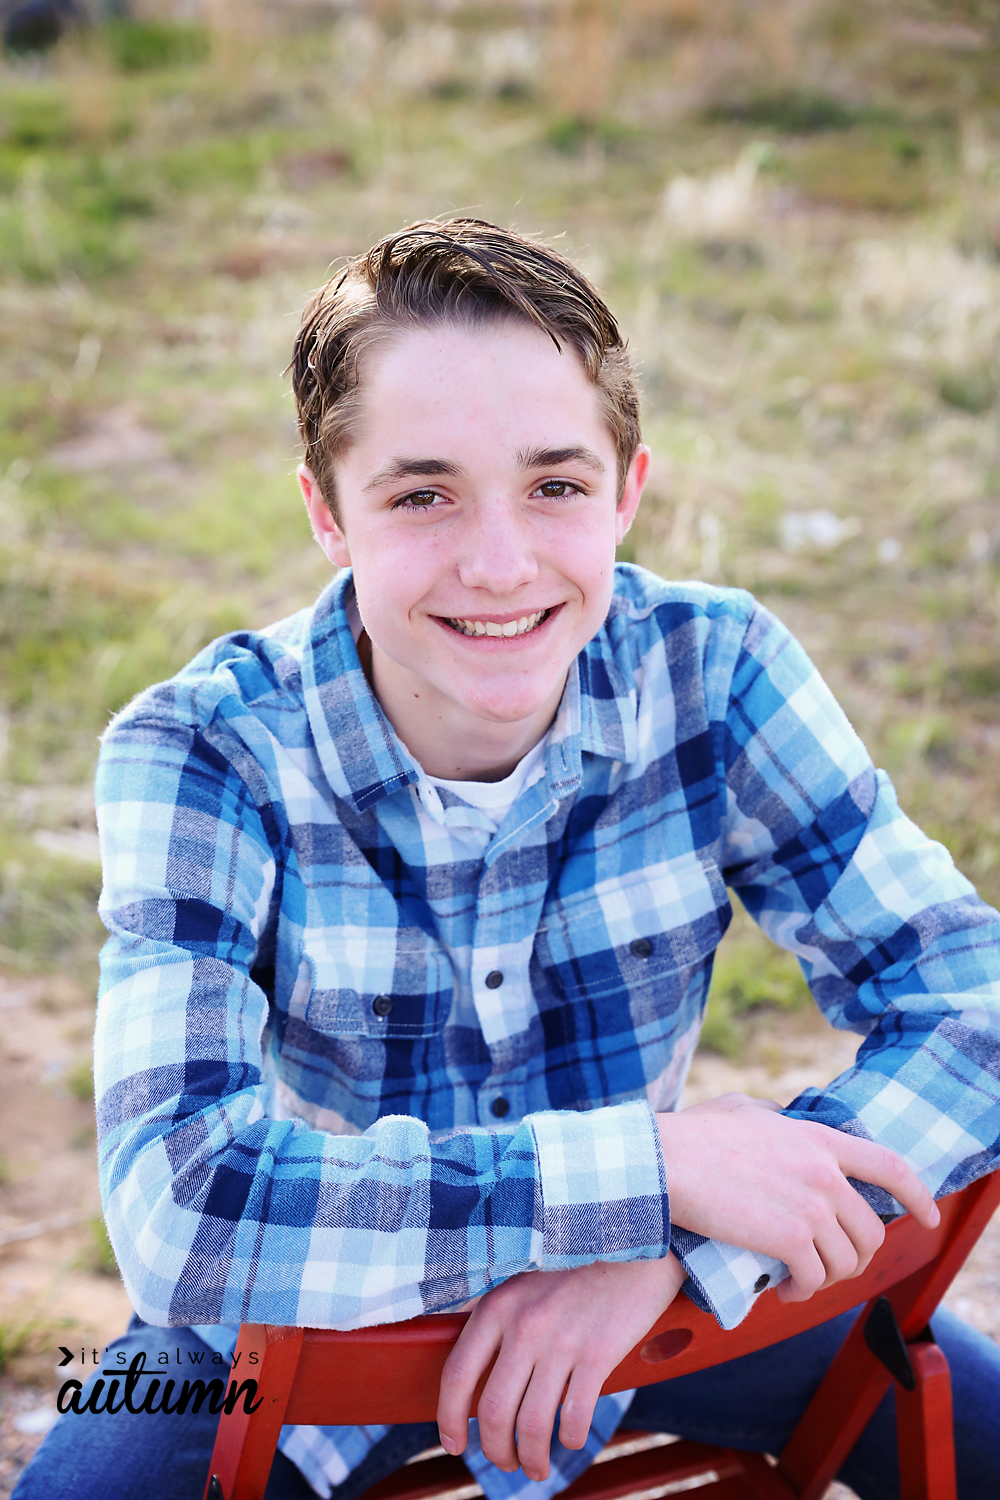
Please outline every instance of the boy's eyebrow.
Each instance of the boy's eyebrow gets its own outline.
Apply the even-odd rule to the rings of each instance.
[[[541,448],[519,452],[517,456],[518,467],[523,470],[553,467],[557,467],[569,462],[580,462],[601,474],[606,473],[606,466],[597,453],[583,445],[573,445],[559,448]]]
[[[423,458],[398,457],[389,461],[372,476],[364,487],[364,491],[371,491],[384,485],[412,477],[430,478],[442,475],[461,478],[466,472],[462,466],[451,460],[433,457]],[[556,467],[569,462],[580,462],[601,474],[606,473],[606,466],[598,454],[584,445],[522,450],[516,456],[517,467],[522,470]]]
[[[415,458],[399,457],[389,461],[373,475],[364,487],[364,491],[370,491],[388,483],[393,483],[408,477],[434,477],[440,475],[459,477],[466,473],[462,466],[450,460],[439,458]]]

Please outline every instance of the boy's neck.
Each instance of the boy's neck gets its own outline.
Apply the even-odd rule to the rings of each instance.
[[[445,779],[491,782],[503,780],[544,736],[553,722],[561,699],[563,684],[554,699],[528,718],[510,722],[498,722],[479,718],[421,681],[419,695],[404,673],[362,633],[358,643],[359,657],[368,682],[397,735],[428,775]]]

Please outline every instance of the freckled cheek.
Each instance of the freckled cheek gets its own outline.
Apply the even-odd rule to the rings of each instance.
[[[373,640],[379,642],[407,628],[418,591],[401,558],[389,551],[379,557],[366,559],[362,566],[355,562],[354,573],[359,610],[367,631]]]
[[[440,570],[414,565],[413,559],[387,557],[374,580],[380,618],[391,629],[407,629],[423,624],[429,611],[427,601],[433,599],[436,585],[442,576]]]
[[[592,545],[580,549],[575,556],[566,557],[562,566],[566,575],[574,580],[586,598],[604,594],[610,587],[613,576],[614,558],[613,542],[609,547],[604,536],[591,538]]]

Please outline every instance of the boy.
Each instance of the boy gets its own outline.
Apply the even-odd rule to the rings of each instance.
[[[356,1327],[479,1301],[444,1374],[438,1414],[442,1445],[465,1456],[489,1496],[560,1489],[622,1421],[775,1450],[843,1337],[843,1320],[751,1360],[625,1397],[597,1398],[604,1378],[682,1286],[731,1327],[769,1283],[790,1300],[861,1272],[883,1239],[881,1215],[904,1208],[931,1226],[934,1199],[993,1166],[1000,1136],[1000,947],[996,915],[906,818],[794,640],[748,596],[612,566],[649,469],[628,358],[611,314],[573,265],[539,245],[474,220],[412,225],[351,264],[310,301],[292,366],[307,460],[298,475],[316,539],[339,573],[314,607],[261,633],[229,636],[122,713],[106,734],[98,783],[108,929],[95,1053],[103,1194],[109,1229],[137,1315],[123,1349],[230,1352],[240,1320]],[[677,1113],[718,943],[730,919],[728,884],[771,936],[796,953],[827,1016],[867,1037],[855,1069],[783,1110],[735,1095]],[[117,1495],[200,1494],[215,1424],[194,1416],[63,1419],[16,1494]],[[286,1429],[268,1495],[357,1494],[438,1434],[418,1429]],[[991,1410],[1000,1396],[998,1350],[945,1316],[939,1328],[959,1394],[962,1499],[996,1492],[1000,1457]],[[844,1471],[863,1497],[893,1494],[892,1415],[881,1411]],[[471,1440],[467,1414],[478,1376],[496,1358]]]

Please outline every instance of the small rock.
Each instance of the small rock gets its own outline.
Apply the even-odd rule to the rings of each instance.
[[[58,1418],[58,1414],[54,1407],[42,1406],[20,1414],[14,1418],[13,1425],[18,1432],[27,1435],[43,1435],[49,1431]]]
[[[780,522],[781,547],[785,552],[793,552],[810,549],[822,552],[830,550],[859,532],[860,524],[856,518],[840,519],[827,509],[820,509],[806,512],[793,512],[785,515]]]

